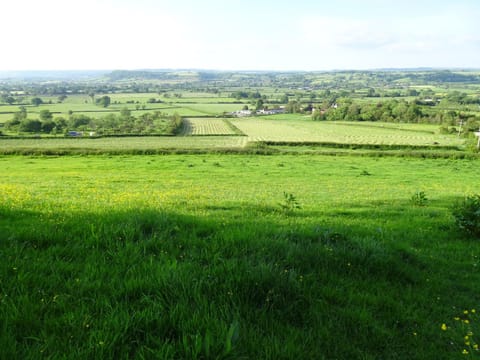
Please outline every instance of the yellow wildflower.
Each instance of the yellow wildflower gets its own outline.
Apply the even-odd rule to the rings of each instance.
[[[447,326],[444,322],[441,326],[441,328],[444,332],[445,331],[447,330]]]
[[[468,355],[469,352],[465,349],[461,352],[463,353],[461,354]]]

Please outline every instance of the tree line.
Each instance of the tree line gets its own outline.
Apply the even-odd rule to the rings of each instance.
[[[98,118],[91,117],[84,114],[77,114],[70,112],[69,117],[59,116],[54,116],[53,113],[46,109],[40,111],[38,118],[30,118],[25,107],[20,107],[19,111],[13,114],[13,118],[5,123],[5,128],[10,131],[21,133],[41,133],[54,135],[61,134],[67,135],[70,131],[84,131],[95,132],[97,136],[106,135],[111,135],[130,134],[135,135],[140,134],[144,135],[151,134],[173,135],[177,133],[182,125],[182,119],[180,115],[176,113],[172,115],[157,111],[144,113],[138,116],[133,116],[131,112],[128,108],[123,108],[119,114],[112,113]]]
[[[478,131],[480,124],[480,117],[471,113],[453,110],[447,110],[427,111],[415,101],[397,100],[391,100],[374,103],[361,103],[355,102],[351,99],[339,99],[335,102],[327,101],[312,108],[312,120],[339,121],[368,121],[408,123],[429,123],[442,125],[442,131],[447,132],[453,132],[457,130],[452,127],[461,126],[464,133]],[[294,104],[289,103],[287,107],[287,111],[292,112],[297,109]]]

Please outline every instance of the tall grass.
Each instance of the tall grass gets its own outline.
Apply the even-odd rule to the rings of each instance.
[[[451,329],[460,310],[477,308],[480,301],[477,289],[480,243],[457,232],[449,208],[456,198],[476,187],[477,161],[270,156],[266,157],[213,155],[169,156],[74,157],[56,158],[2,157],[0,164],[5,171],[0,174],[0,354],[2,358],[156,358],[175,359],[246,358],[357,359],[361,358],[410,359],[461,359],[464,344]],[[285,193],[293,194],[301,207],[286,213],[280,205]],[[410,195],[420,189],[429,197],[426,206],[412,205]],[[478,332],[478,324],[472,322],[473,332]]]

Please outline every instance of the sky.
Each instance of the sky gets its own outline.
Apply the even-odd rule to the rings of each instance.
[[[391,1],[367,0],[361,1],[345,0],[131,0],[17,0],[2,2],[0,28],[1,35],[0,71],[23,70],[203,69],[220,70],[269,70],[282,71],[297,70],[314,71],[342,69],[414,68],[419,67],[458,68],[480,68],[480,0],[415,0]]]

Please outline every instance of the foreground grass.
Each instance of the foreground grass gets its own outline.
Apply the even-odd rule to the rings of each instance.
[[[463,357],[462,350],[475,351],[464,344],[468,325],[478,341],[479,324],[470,311],[479,308],[480,297],[478,291],[480,242],[457,233],[449,209],[455,199],[477,190],[478,161],[458,160],[339,158],[316,156],[283,156],[172,155],[166,156],[70,157],[0,157],[0,257],[0,353],[3,358],[261,358],[271,359],[312,358],[450,359]],[[302,208],[285,212],[283,192],[294,194]],[[411,196],[421,189],[429,199],[423,207],[411,203]]]

